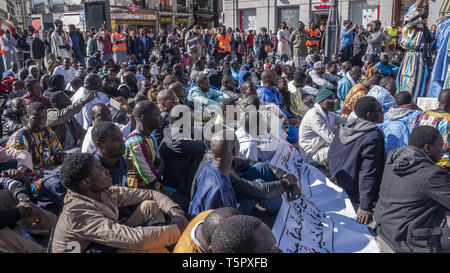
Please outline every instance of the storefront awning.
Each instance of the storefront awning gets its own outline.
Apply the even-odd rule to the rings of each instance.
[[[441,8],[440,12],[440,16],[450,15],[450,0],[444,0],[444,1]]]
[[[14,35],[15,33],[15,29],[13,25],[9,22],[5,20],[0,19],[0,35],[2,35],[4,34],[6,30],[10,30],[11,34]]]

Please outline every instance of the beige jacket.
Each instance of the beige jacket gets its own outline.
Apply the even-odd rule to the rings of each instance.
[[[180,231],[176,225],[171,225],[156,227],[136,227],[134,228],[118,223],[119,207],[135,205],[147,200],[155,200],[163,212],[168,213],[172,207],[180,207],[168,197],[158,192],[151,190],[143,190],[120,187],[112,187],[102,194],[102,203],[72,191],[68,190],[64,200],[64,206],[55,228],[51,250],[56,253],[63,252],[84,252],[92,241],[93,242],[116,248],[135,250],[145,250],[159,248],[176,243],[181,235]]]

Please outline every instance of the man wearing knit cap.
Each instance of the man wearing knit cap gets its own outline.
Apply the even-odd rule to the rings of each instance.
[[[332,74],[325,72],[325,64],[321,61],[314,63],[314,70],[310,72],[310,76],[311,76],[313,83],[320,87],[317,88],[323,88],[331,90],[337,90],[337,84],[340,79],[340,77],[332,75]]]
[[[299,133],[299,146],[305,151],[308,156],[307,162],[316,166],[328,166],[327,158],[328,156],[328,152],[335,135],[335,127],[346,123],[347,119],[339,116],[333,112],[335,104],[335,93],[327,89],[320,89],[317,94],[316,101],[313,108],[308,111],[304,117],[300,126]]]

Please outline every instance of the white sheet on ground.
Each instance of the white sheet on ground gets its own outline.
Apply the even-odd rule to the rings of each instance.
[[[283,203],[272,230],[277,240],[277,246],[284,252],[303,253],[320,252],[325,253],[329,252],[336,253],[378,253],[379,249],[375,240],[365,225],[358,224],[355,220],[356,214],[346,193],[339,187],[334,184],[314,166],[304,163],[295,148],[283,141],[279,145],[278,151],[269,163],[293,174],[301,177],[301,184],[303,197],[292,202],[287,202],[285,193],[283,197]]]

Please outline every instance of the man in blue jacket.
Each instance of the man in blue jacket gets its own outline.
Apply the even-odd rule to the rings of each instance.
[[[136,37],[135,44],[135,51],[138,56],[138,63],[141,64],[146,63],[144,64],[149,64],[149,58],[151,54],[154,43],[152,39],[147,35],[147,32],[145,28],[141,28],[140,31],[140,36]]]
[[[358,118],[348,121],[336,134],[328,153],[328,160],[331,180],[343,188],[348,195],[357,213],[357,222],[363,224],[369,224],[373,218],[373,213],[378,197],[380,184],[381,182],[385,160],[384,137],[383,133],[377,124],[383,122],[384,114],[381,106],[375,98],[367,96],[357,101],[355,105],[355,112]]]
[[[271,70],[267,70],[262,73],[261,77],[263,86],[259,87],[257,90],[258,98],[263,102],[276,104],[280,109],[282,113],[286,116],[289,128],[288,133],[286,140],[295,146],[298,146],[298,127],[300,123],[299,119],[290,113],[283,107],[283,103],[281,93],[275,88],[278,84],[278,77],[275,71]]]
[[[353,53],[353,47],[354,37],[356,36],[356,32],[355,29],[357,29],[358,25],[353,25],[352,27],[352,22],[348,20],[345,20],[343,24],[344,28],[342,29],[340,34],[341,38],[341,53],[343,54],[342,58],[342,62],[347,61],[352,57]]]
[[[195,179],[192,200],[189,207],[189,216],[193,218],[203,211],[225,207],[238,208],[238,205],[235,192],[232,186],[230,177],[233,161],[239,153],[239,143],[236,136],[233,131],[227,130],[221,130],[212,137],[210,144],[211,151],[213,155],[213,160],[206,163],[202,166]]]

